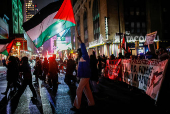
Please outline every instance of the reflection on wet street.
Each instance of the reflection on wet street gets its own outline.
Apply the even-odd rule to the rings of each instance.
[[[37,93],[37,100],[32,99],[32,93],[28,86],[22,95],[18,94],[19,93],[8,92],[7,96],[1,94],[0,97],[1,98],[0,105],[1,105],[0,112],[6,114],[30,114],[53,114],[51,113],[63,114],[70,113],[68,114],[75,113],[69,109],[71,108],[75,96],[76,90],[76,85],[74,85],[68,86],[64,81],[64,76],[66,75],[61,73],[59,76],[59,82],[62,84],[58,84],[57,88],[54,90],[51,89],[48,84],[43,81],[39,79],[39,83],[33,83]],[[1,80],[0,89],[1,87],[1,92],[5,91],[6,85],[6,80]],[[33,75],[33,79],[34,81],[34,77]]]

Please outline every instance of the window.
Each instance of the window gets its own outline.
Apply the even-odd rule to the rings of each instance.
[[[140,14],[140,8],[136,8],[136,15],[139,16]]]
[[[94,0],[93,3],[93,30],[94,36],[94,40],[97,40],[99,38],[100,32],[99,18],[100,14],[99,16],[99,9],[98,4],[99,6],[98,0]]]
[[[132,6],[130,9],[130,15],[134,15],[134,8]]]
[[[146,0],[124,0],[124,9],[125,25],[125,31],[130,31],[131,35],[146,35],[147,30],[146,29],[146,9],[145,11],[146,7]]]

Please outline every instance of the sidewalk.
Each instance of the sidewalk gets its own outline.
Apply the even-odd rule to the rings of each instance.
[[[7,68],[3,66],[0,66],[0,80],[5,77],[6,77],[6,74]]]

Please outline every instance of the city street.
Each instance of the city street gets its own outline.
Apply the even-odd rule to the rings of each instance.
[[[55,114],[73,114],[76,112],[69,110],[72,106],[75,97],[76,89],[76,88],[78,84],[69,86],[64,82],[64,78],[65,74],[61,73],[59,76],[59,82],[61,82],[62,83],[58,85],[57,91],[54,93],[46,83],[39,79],[39,83],[37,84],[33,84],[36,90],[36,92],[38,96],[37,100],[35,100],[31,99],[32,95],[32,93],[29,88],[28,85],[25,91],[21,96],[17,95],[17,93],[8,92],[8,94],[6,98],[4,95],[0,94],[0,114]],[[87,105],[87,101],[85,97],[86,96],[83,96],[82,101],[82,109],[81,113],[83,114],[96,113],[102,114],[103,113],[116,112],[123,113],[134,112],[139,111],[140,113],[143,112],[151,112],[153,113],[158,111],[155,106],[153,101],[148,97],[144,95],[137,91],[133,92],[130,92],[128,88],[122,87],[124,86],[120,83],[113,83],[112,81],[105,79],[100,79],[100,81],[98,85],[100,91],[97,95],[95,94],[94,93],[94,97],[96,105],[93,110],[88,110],[86,109]],[[6,84],[7,82],[5,78],[4,78],[0,80],[0,92],[4,92],[6,88]],[[35,77],[33,75],[33,81]],[[132,109],[134,110],[129,110]]]

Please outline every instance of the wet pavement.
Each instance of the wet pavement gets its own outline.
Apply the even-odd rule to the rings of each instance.
[[[62,83],[57,86],[56,91],[54,91],[50,88],[48,84],[39,79],[39,80],[38,84],[37,84],[33,82],[33,84],[36,90],[37,96],[38,94],[37,100],[31,99],[32,95],[32,93],[28,86],[22,95],[12,92],[8,92],[8,94],[6,98],[5,95],[0,94],[0,114],[72,114],[77,113],[69,109],[73,106],[72,105],[75,97],[77,85],[79,84],[69,85],[69,86],[64,82],[64,78],[65,74],[61,73],[59,76],[59,82],[61,82]],[[87,109],[87,101],[84,95],[83,95],[82,99],[81,110],[80,114],[92,114],[96,113],[101,114],[106,113],[104,114],[111,113],[134,113],[149,112],[153,113],[158,112],[158,111],[155,106],[153,101],[145,95],[137,91],[132,91],[128,88],[124,87],[123,84],[121,84],[117,82],[113,82],[106,79],[100,79],[100,81],[98,85],[100,92],[97,94],[94,93],[94,98],[96,105],[91,109]],[[6,83],[7,83],[5,79],[1,79],[0,82],[0,92],[4,92],[6,88]],[[35,77],[33,75],[33,81]]]
[[[17,95],[19,94],[15,93],[9,91],[7,97],[4,95],[0,94],[0,103],[1,107],[0,109],[0,113],[9,114],[54,114],[52,113],[61,114],[67,114],[65,113],[73,114],[74,112],[69,109],[72,107],[73,98],[75,97],[75,95],[73,96],[72,95],[68,85],[64,83],[64,74],[60,74],[62,75],[59,75],[59,82],[61,82],[55,92],[48,86],[48,84],[39,79],[39,83],[37,84],[33,82],[34,87],[36,90],[38,96],[36,100],[31,99],[32,95],[32,93],[28,86],[22,95]],[[4,92],[6,88],[7,81],[4,79],[0,81],[0,92]],[[74,88],[74,93],[76,89],[76,86],[74,86],[70,89]],[[33,79],[34,81],[34,77],[33,75]]]

